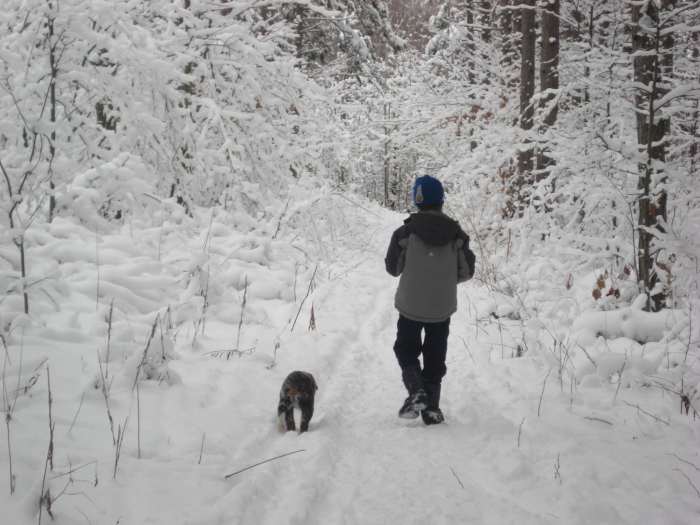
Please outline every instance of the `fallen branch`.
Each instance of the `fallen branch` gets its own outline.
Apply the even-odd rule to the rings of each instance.
[[[294,454],[305,451],[305,449],[301,449],[294,451],[290,452],[271,458],[265,460],[254,464],[232,473],[225,476],[224,479],[228,479],[238,474],[251,469],[258,466],[281,458]]]
[[[465,487],[461,480],[453,468],[450,465],[450,469],[452,473],[463,490]]]
[[[256,347],[254,346],[249,348],[241,350],[237,349],[227,349],[217,350],[205,353],[204,355],[211,356],[211,357],[220,358],[225,357],[228,361],[232,356],[236,355],[240,357],[244,355],[250,355],[255,351]]]
[[[698,488],[688,476],[683,471],[678,468],[673,469],[673,470],[678,472],[685,477],[688,482],[695,491],[698,496],[699,498],[700,496],[700,491]]]
[[[643,409],[637,404],[634,405],[630,403],[625,401],[624,403],[629,406],[633,408],[635,408],[639,411],[668,426],[670,426],[670,422],[663,419]]]
[[[667,453],[667,455],[669,455],[673,456],[679,461],[685,464],[690,466],[697,471],[700,472],[700,467],[689,461],[682,458],[676,454],[674,453]]]
[[[584,416],[584,419],[592,421],[595,421],[603,423],[608,425],[613,426],[613,423],[607,420],[601,418],[590,416]]]
[[[77,467],[72,467],[67,471],[58,473],[50,478],[48,479],[52,480],[59,479],[59,478],[71,475],[89,466],[97,465],[97,460],[92,461],[88,462]]]

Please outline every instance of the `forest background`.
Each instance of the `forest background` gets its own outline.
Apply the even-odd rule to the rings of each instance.
[[[375,204],[402,213],[411,207],[410,189],[415,178],[428,173],[444,181],[447,191],[446,210],[466,227],[478,258],[477,282],[500,299],[491,314],[531,329],[530,322],[558,321],[549,334],[558,353],[560,377],[585,343],[569,336],[582,312],[620,314],[619,331],[634,341],[664,343],[663,360],[640,376],[622,381],[631,354],[607,369],[584,349],[580,359],[607,370],[604,381],[659,389],[692,420],[700,407],[700,24],[700,4],[694,0],[233,0],[6,0],[0,15],[0,331],[4,356],[3,377],[10,491],[15,492],[11,438],[14,405],[43,375],[17,365],[23,334],[41,325],[74,288],[62,280],[60,268],[75,256],[97,265],[97,280],[88,287],[102,316],[131,315],[100,277],[101,244],[111,235],[155,228],[160,263],[163,236],[185,225],[199,225],[205,254],[191,262],[183,289],[193,341],[203,335],[210,303],[207,249],[215,222],[235,231],[260,231],[271,240],[307,238],[297,249],[292,304],[308,307],[296,294],[297,279],[314,283],[318,266],[333,251],[321,239],[336,238],[332,201],[369,214]],[[77,254],[58,251],[55,241],[73,231],[95,244]],[[640,329],[640,313],[679,316],[653,336]],[[238,353],[249,279],[237,283],[236,300],[242,304],[234,353]],[[160,323],[172,312],[171,305],[140,306],[141,313],[158,312]],[[583,377],[572,368],[568,375],[573,390]],[[109,343],[99,351],[99,363],[109,362]],[[112,428],[113,444],[118,455],[120,428]],[[613,336],[594,322],[593,336]],[[514,342],[513,354],[528,353],[527,345]],[[41,488],[40,506],[50,511],[50,501]],[[108,399],[105,375],[96,380]]]

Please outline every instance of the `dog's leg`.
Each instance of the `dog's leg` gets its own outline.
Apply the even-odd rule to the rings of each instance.
[[[301,419],[300,426],[300,432],[308,431],[309,424],[311,419],[313,415],[314,407],[314,399],[312,398],[300,400]]]
[[[288,431],[292,431],[296,429],[294,418],[294,409],[292,405],[290,404],[287,408],[285,415],[286,427]]]
[[[293,416],[293,409],[289,400],[290,399],[281,398],[278,407],[278,426],[280,431],[293,430],[295,426]],[[291,428],[289,425],[289,416],[290,412],[292,414],[291,421]]]

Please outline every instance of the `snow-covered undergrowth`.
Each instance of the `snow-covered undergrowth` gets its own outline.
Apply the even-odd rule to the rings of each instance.
[[[394,338],[393,279],[384,273],[383,256],[390,234],[403,217],[343,194],[300,184],[288,199],[256,214],[219,209],[197,210],[191,219],[174,203],[97,233],[73,218],[59,218],[44,229],[30,229],[27,233],[31,316],[23,315],[21,295],[9,293],[1,304],[3,335],[3,408],[7,423],[0,432],[4,453],[0,456],[2,524],[54,523],[241,523],[245,524],[322,523],[380,524],[396,518],[409,523],[690,523],[700,510],[697,439],[699,422],[679,410],[677,380],[697,362],[696,349],[686,353],[680,343],[697,327],[683,310],[671,314],[654,328],[637,309],[602,311],[591,297],[583,268],[567,288],[567,265],[535,254],[520,254],[517,272],[504,255],[493,273],[482,259],[478,278],[460,289],[460,309],[453,317],[443,400],[447,423],[433,429],[395,417],[404,395],[391,346]],[[308,434],[277,433],[275,409],[279,387],[286,374],[295,369],[311,371],[319,384],[316,409]],[[223,478],[261,461],[298,450],[302,452]],[[3,250],[4,259],[15,257],[11,245]]]
[[[499,246],[490,238],[478,245],[484,256],[481,278],[487,289],[489,300],[481,305],[477,318],[498,322],[499,340],[497,344],[503,356],[519,356],[530,352],[542,358],[557,377],[563,390],[565,384],[572,402],[578,396],[577,389],[583,387],[587,393],[592,388],[614,392],[613,404],[622,394],[641,395],[651,400],[662,413],[681,412],[694,421],[700,410],[700,332],[693,288],[679,295],[678,303],[689,305],[684,308],[670,308],[654,313],[643,311],[647,296],[639,294],[628,268],[607,268],[599,265],[600,258],[592,257],[556,240],[539,241],[524,235],[515,249],[509,242]]]
[[[11,243],[3,247],[5,296],[0,304],[3,342],[2,390],[3,410],[7,423],[2,433],[8,449],[1,461],[0,491],[12,523],[31,522],[50,513],[69,524],[90,516],[93,523],[110,522],[119,505],[100,503],[95,498],[112,498],[102,490],[118,481],[139,479],[143,470],[129,466],[133,457],[159,462],[174,459],[196,465],[205,458],[233,452],[246,433],[242,427],[261,417],[265,424],[274,419],[275,394],[285,370],[276,368],[290,348],[305,343],[311,308],[321,295],[312,292],[321,284],[341,278],[362,260],[362,248],[372,234],[362,219],[363,211],[346,198],[312,185],[293,189],[284,212],[261,213],[257,216],[218,208],[197,210],[190,218],[179,205],[167,201],[139,216],[130,215],[123,225],[90,224],[73,217],[59,217],[47,226],[29,228],[26,237],[30,315],[23,314],[23,301],[11,268],[19,266],[19,253]],[[236,369],[236,381],[224,391],[216,392],[210,376]],[[239,431],[228,436],[217,422],[229,419]],[[155,476],[141,481],[154,487],[172,482]],[[325,310],[317,304],[313,313],[321,326]],[[357,259],[342,258],[353,251]]]

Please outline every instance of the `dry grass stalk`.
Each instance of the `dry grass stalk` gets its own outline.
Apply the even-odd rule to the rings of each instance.
[[[522,431],[523,426],[526,419],[527,418],[523,417],[520,423],[518,432],[517,441],[517,447],[520,448]]]
[[[244,284],[244,291],[241,305],[241,309],[237,332],[236,344],[235,348],[239,353],[239,357],[243,356],[240,352],[240,339],[241,333],[244,317],[245,310],[247,302],[248,279],[246,274]]]
[[[294,320],[290,329],[290,332],[293,331],[301,311],[306,300],[310,294],[313,288],[316,274],[318,269],[318,263],[314,269],[311,279],[310,279],[306,294],[302,300]]]
[[[554,479],[559,481],[560,485],[563,482],[562,477],[560,471],[560,454],[557,454],[557,457],[554,466]]]
[[[548,378],[551,373],[551,367],[544,379],[540,396],[538,405],[538,409],[537,414],[539,418],[541,414],[541,408],[546,385]]]
[[[141,360],[137,368],[134,380],[132,387],[132,392],[135,390],[141,371],[147,360],[147,356],[152,340],[153,340],[160,316],[160,314],[157,314],[152,325],[151,330],[144,349]]]
[[[2,380],[3,388],[3,410],[5,413],[5,420],[7,440],[8,459],[9,471],[9,478],[10,494],[13,495],[16,487],[16,479],[13,468],[13,460],[11,436],[11,424],[13,416],[14,408],[17,397],[16,396],[14,402],[10,401],[9,394],[7,388],[7,381],[6,368],[9,361],[10,363],[9,353],[3,336],[3,343],[6,351],[3,364]]]
[[[198,462],[198,464],[201,464],[203,456],[204,449],[205,443],[206,433],[203,433],[202,439],[201,441],[200,452]]]
[[[121,451],[124,437],[126,433],[129,418],[127,417],[124,421],[123,427],[120,423],[118,427],[115,446],[115,456],[113,474],[113,479],[116,479],[118,468],[119,461],[121,456]]]
[[[47,375],[48,397],[49,434],[49,446],[47,456],[50,468],[53,472],[54,466],[53,462],[54,450],[54,437],[55,423],[53,420],[52,411],[53,399],[51,387],[50,376],[50,370],[48,364],[46,369]]]
[[[141,434],[140,429],[141,431],[140,424],[140,389],[138,381],[136,384],[137,415],[137,458],[140,459],[141,457]]]
[[[97,354],[100,377],[101,390],[105,402],[106,410],[107,415],[111,433],[113,440],[113,445],[116,445],[117,440],[114,429],[114,421],[111,412],[109,400],[109,391],[106,379],[103,370],[102,363],[100,359],[99,350],[98,350]]]
[[[74,426],[76,422],[81,409],[82,408],[86,392],[83,392],[80,401],[79,406],[75,414],[68,431],[67,434],[70,435]]]
[[[313,303],[312,303],[310,315],[310,319],[309,324],[308,331],[315,331],[316,329],[316,323],[315,312]]]
[[[618,373],[618,382],[616,390],[614,396],[613,400],[613,404],[615,404],[622,384],[623,374],[624,371],[627,363],[627,356],[625,356],[625,359],[623,363],[621,368]]]
[[[114,299],[111,299],[110,306],[107,321],[108,325],[107,340],[107,344],[105,360],[105,378],[109,378],[110,349],[111,351],[111,338],[113,318]]]

